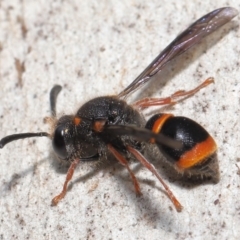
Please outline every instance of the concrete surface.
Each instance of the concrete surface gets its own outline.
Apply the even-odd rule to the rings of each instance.
[[[55,207],[50,207],[51,199],[61,190],[67,169],[55,160],[51,148],[51,142],[47,139],[31,139],[13,142],[0,151],[0,239],[240,239],[240,184],[240,127],[239,123],[240,105],[239,101],[240,83],[239,58],[240,46],[239,15],[234,20],[175,61],[147,87],[139,91],[135,96],[167,96],[179,89],[191,89],[210,76],[215,77],[215,84],[211,85],[194,96],[166,110],[175,114],[191,117],[203,125],[214,136],[219,147],[218,154],[221,178],[219,184],[201,184],[194,186],[185,182],[173,181],[165,174],[160,162],[156,164],[158,170],[185,208],[181,213],[176,212],[157,179],[145,169],[136,164],[132,165],[141,184],[143,196],[137,199],[131,181],[126,171],[118,164],[95,170],[86,166],[79,166],[66,197]],[[33,131],[48,131],[48,126],[43,123],[43,118],[49,115],[49,91],[56,82],[64,87],[58,99],[58,115],[75,112],[81,104],[94,97],[118,93],[132,81],[164,47],[193,21],[216,8],[224,6],[231,6],[240,9],[239,1],[175,1],[171,0],[133,1],[68,1],[36,1],[2,0],[0,4],[0,123],[1,129],[0,138],[9,134]]]

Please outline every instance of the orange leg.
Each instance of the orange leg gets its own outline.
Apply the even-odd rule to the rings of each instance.
[[[145,98],[134,103],[133,105],[139,108],[139,109],[143,109],[152,106],[165,105],[174,104],[183,99],[184,98],[189,97],[193,95],[210,84],[214,82],[214,79],[211,77],[207,79],[204,82],[195,88],[191,90],[187,91],[183,90],[180,90],[176,92],[169,97],[163,98]]]
[[[166,191],[168,196],[174,205],[177,211],[179,212],[181,211],[183,207],[182,206],[169,188],[165,183],[158,173],[157,172],[154,166],[150,163],[148,161],[140,152],[133,148],[129,146],[127,146],[128,151],[132,153],[137,159],[138,160],[139,160],[141,164],[151,171],[158,179],[162,184],[164,187]]]
[[[135,190],[137,195],[141,195],[141,192],[139,184],[134,174],[129,167],[127,160],[111,145],[109,144],[107,145],[109,150],[122,165],[126,167],[131,176],[132,180],[134,184]]]
[[[57,205],[60,200],[64,198],[65,194],[66,196],[68,182],[72,179],[73,174],[76,167],[80,161],[80,159],[77,159],[73,161],[70,166],[67,173],[66,179],[63,186],[62,192],[58,195],[52,199],[52,205],[55,206]]]

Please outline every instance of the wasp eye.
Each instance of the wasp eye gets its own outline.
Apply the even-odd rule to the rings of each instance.
[[[53,148],[57,155],[62,159],[66,159],[68,154],[67,155],[66,143],[65,145],[64,134],[65,134],[64,131],[65,128],[64,127],[60,125],[55,130],[54,136],[52,142]]]

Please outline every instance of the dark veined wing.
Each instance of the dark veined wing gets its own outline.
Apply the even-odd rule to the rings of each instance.
[[[151,140],[152,139],[158,143],[175,149],[180,149],[182,146],[182,142],[173,139],[166,136],[162,134],[156,134],[150,130],[133,126],[127,125],[107,125],[109,126],[105,126],[102,132],[105,134],[114,136],[118,135],[119,136],[125,136],[123,135],[131,136],[137,140],[147,142]]]
[[[161,70],[162,70],[165,65],[172,60],[183,53],[190,48],[199,42],[203,38],[211,33],[228,22],[238,14],[238,12],[236,9],[229,7],[220,8],[213,11],[209,13],[202,17],[191,25],[166,47],[150,64],[129,86],[118,95],[118,97],[125,97],[134,91],[139,87],[145,84],[153,76]]]

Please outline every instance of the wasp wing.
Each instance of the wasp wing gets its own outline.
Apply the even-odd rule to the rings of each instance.
[[[103,132],[103,133],[108,135],[109,136],[125,136],[123,135],[131,136],[137,140],[147,142],[153,139],[158,143],[175,149],[180,149],[182,146],[182,142],[173,139],[166,136],[162,134],[156,134],[154,133],[150,130],[143,128],[133,126],[129,125],[109,125],[104,127]]]
[[[209,13],[202,17],[191,25],[174,40],[159,54],[141,74],[125,89],[117,97],[125,97],[134,91],[139,87],[145,84],[153,76],[161,70],[162,70],[165,65],[172,60],[183,53],[190,48],[199,42],[203,38],[211,33],[228,22],[238,14],[238,12],[236,9],[229,7],[220,8],[213,11]]]

